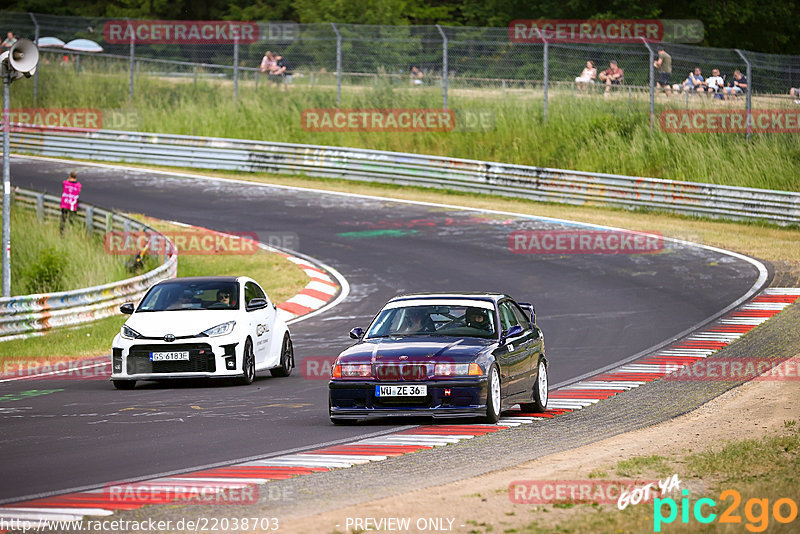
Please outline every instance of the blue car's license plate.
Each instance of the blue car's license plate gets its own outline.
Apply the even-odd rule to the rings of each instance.
[[[375,385],[375,397],[402,396],[427,396],[427,385],[399,385],[385,386]]]

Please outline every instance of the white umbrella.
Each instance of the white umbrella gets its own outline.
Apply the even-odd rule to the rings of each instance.
[[[103,48],[97,43],[93,41],[86,39],[75,39],[65,44],[63,48],[66,50],[69,50],[81,52],[102,52]]]
[[[54,37],[43,37],[38,40],[38,48],[49,47],[62,47],[66,44],[61,39]]]

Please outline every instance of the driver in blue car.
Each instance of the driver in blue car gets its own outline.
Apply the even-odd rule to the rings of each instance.
[[[487,331],[491,331],[491,324],[486,310],[479,308],[471,307],[466,310],[465,316],[467,325],[473,328]]]
[[[400,333],[410,334],[421,333],[430,333],[435,332],[435,326],[428,313],[422,308],[411,308],[406,311],[405,326]]]

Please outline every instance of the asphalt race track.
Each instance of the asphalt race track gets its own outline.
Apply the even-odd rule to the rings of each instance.
[[[298,366],[290,378],[260,378],[250,387],[223,386],[212,383],[138,384],[134,391],[116,391],[107,380],[28,380],[0,383],[0,449],[3,457],[0,502],[132,478],[138,478],[253,457],[261,457],[389,430],[408,423],[392,421],[353,427],[333,427],[327,418],[327,381],[300,376],[304,357],[333,357],[349,344],[348,330],[366,324],[385,301],[398,293],[420,291],[481,290],[506,292],[522,301],[533,300],[545,335],[551,384],[561,383],[650,348],[709,318],[748,292],[760,275],[753,264],[717,251],[669,243],[657,254],[581,254],[559,255],[515,254],[509,250],[509,233],[515,230],[577,229],[581,226],[514,216],[277,187],[188,179],[147,172],[17,158],[11,164],[13,185],[60,195],[62,179],[75,168],[83,185],[81,202],[232,232],[256,232],[263,242],[296,235],[297,250],[336,268],[351,284],[351,296],[332,310],[291,326]]]

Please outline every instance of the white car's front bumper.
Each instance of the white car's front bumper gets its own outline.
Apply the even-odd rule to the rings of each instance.
[[[244,344],[235,334],[213,337],[197,337],[178,339],[172,342],[167,342],[162,339],[124,339],[118,334],[113,341],[111,361],[112,365],[111,380],[148,380],[182,378],[205,378],[242,376],[243,372],[243,362]],[[152,362],[152,352],[170,352],[172,351],[189,351],[189,359],[185,360]]]

